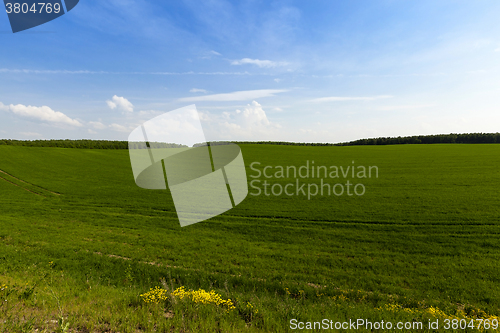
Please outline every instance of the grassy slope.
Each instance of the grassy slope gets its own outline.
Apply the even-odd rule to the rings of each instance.
[[[0,284],[6,283],[13,292],[0,310],[8,319],[4,324],[6,331],[56,326],[62,329],[67,322],[73,329],[82,331],[171,329],[180,330],[241,330],[247,327],[266,331],[285,330],[289,319],[296,318],[306,320],[361,318],[426,318],[425,308],[434,304],[450,314],[462,309],[472,315],[476,308],[497,315],[500,307],[498,222],[500,214],[497,192],[500,176],[500,145],[430,145],[331,147],[305,147],[258,145],[241,145],[246,165],[258,161],[262,165],[303,166],[307,160],[323,165],[375,165],[379,167],[379,178],[362,180],[367,190],[363,197],[327,196],[313,198],[250,196],[235,209],[208,221],[181,229],[168,191],[148,191],[136,187],[131,174],[127,151],[13,147],[0,147],[0,169],[27,182],[60,194],[43,193],[42,197],[0,180]],[[176,304],[171,300],[162,308],[144,304],[138,295],[159,284],[163,277],[170,289],[178,287],[214,289],[237,302],[237,310],[230,314]],[[376,308],[395,302],[415,312],[410,314]],[[247,301],[261,309],[258,313],[248,312]],[[166,319],[162,313],[172,311],[174,317]],[[283,184],[296,180],[279,180]],[[248,169],[248,176],[256,174]]]

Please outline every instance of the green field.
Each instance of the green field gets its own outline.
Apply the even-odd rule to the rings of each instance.
[[[349,174],[336,179],[324,179],[331,183],[362,183],[366,190],[364,195],[317,195],[308,199],[307,195],[249,195],[239,206],[210,220],[183,228],[179,226],[172,199],[168,191],[141,189],[135,185],[127,150],[101,150],[0,146],[0,218],[0,331],[5,332],[289,332],[291,319],[303,322],[317,322],[325,318],[340,322],[362,318],[374,321],[417,322],[467,318],[466,322],[483,319],[496,320],[500,310],[500,144],[463,144],[323,147],[261,145],[242,144],[241,148],[250,182],[258,175],[249,165],[259,161],[261,170],[267,166],[302,166],[313,161],[316,166],[377,166],[378,177],[360,179]],[[214,290],[223,300],[231,299],[234,309],[221,304],[205,304],[170,294],[180,286],[188,290]],[[140,295],[160,286],[166,296],[159,303],[147,302]],[[266,179],[271,185],[295,183],[297,178]],[[298,179],[302,184],[320,183],[318,178]]]

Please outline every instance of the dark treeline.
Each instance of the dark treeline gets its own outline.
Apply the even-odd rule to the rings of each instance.
[[[426,135],[401,137],[387,137],[364,139],[348,142],[335,144],[339,146],[362,145],[384,145],[407,144],[427,144],[450,143],[475,144],[482,143],[500,143],[500,133],[475,133],[455,134]]]
[[[188,148],[188,146],[179,144],[168,143],[152,142],[148,142],[147,144],[144,142],[128,142],[128,147],[131,149],[143,149],[150,148],[154,149],[175,148]]]
[[[233,142],[239,144],[264,144],[283,145],[306,146],[341,146],[364,145],[386,145],[409,144],[427,144],[450,143],[475,144],[480,143],[500,143],[500,133],[475,133],[455,134],[450,134],[426,135],[399,137],[386,137],[363,139],[341,143],[304,143],[282,142],[270,141],[248,142]]]
[[[261,141],[253,142],[247,141],[243,142],[235,141],[232,143],[241,144],[261,144],[299,146],[341,146],[364,145],[385,145],[408,144],[426,144],[449,143],[478,144],[476,143],[500,143],[500,133],[468,133],[464,134],[450,134],[428,135],[397,137],[386,137],[363,139],[341,143],[303,143],[268,141]],[[0,145],[39,147],[79,148],[82,149],[128,149],[130,144],[126,141],[86,140],[20,140],[0,139]],[[150,143],[151,148],[163,148],[186,147],[186,146],[174,144]],[[142,148],[144,144],[132,143],[131,148]],[[219,142],[212,142],[213,145],[220,145],[228,142],[221,141]],[[199,143],[197,146],[203,145]]]
[[[237,144],[263,144],[282,145],[305,146],[341,146],[364,145],[385,145],[408,144],[426,144],[449,143],[461,143],[465,144],[488,143],[500,143],[500,133],[477,133],[455,134],[450,134],[426,135],[399,137],[386,137],[363,139],[341,143],[303,143],[285,142],[269,141],[247,142],[233,142]]]
[[[48,147],[69,148],[92,149],[128,149],[128,141],[117,141],[95,140],[35,140],[31,141],[27,140],[20,140],[0,139],[0,145],[22,146],[33,147]]]
[[[338,144],[330,143],[312,143],[304,142],[306,143],[296,142],[290,142],[270,141],[257,141],[253,142],[247,141],[241,142],[235,141],[232,143],[239,144],[259,144],[278,145],[299,146],[334,146]],[[213,142],[215,143],[210,143],[213,144],[220,144],[223,142]]]

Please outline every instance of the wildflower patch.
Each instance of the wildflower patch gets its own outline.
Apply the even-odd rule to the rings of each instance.
[[[235,305],[231,299],[224,299],[213,290],[208,292],[203,289],[186,291],[183,286],[170,293],[165,289],[159,287],[151,288],[150,291],[140,295],[145,303],[150,303],[157,304],[166,301],[171,296],[177,299],[181,300],[185,299],[193,302],[196,304],[211,304],[223,307],[228,311],[235,309]]]
[[[167,300],[169,295],[168,294],[167,290],[163,289],[159,287],[154,287],[156,288],[151,288],[150,291],[140,295],[145,303],[152,303],[157,304],[161,302],[163,302]]]
[[[172,296],[182,300],[183,299],[190,299],[193,303],[209,304],[213,304],[219,306],[225,307],[229,311],[235,309],[234,304],[231,299],[223,300],[220,295],[213,291],[208,292],[203,289],[196,290],[196,291],[192,290],[186,291],[184,287],[181,287],[172,292]]]

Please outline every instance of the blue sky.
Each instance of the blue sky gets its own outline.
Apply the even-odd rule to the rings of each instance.
[[[47,24],[12,35],[6,13],[0,15],[0,137],[16,139],[111,139],[126,140],[131,130],[151,117],[194,103],[201,115],[209,140],[269,140],[315,142],[339,142],[369,137],[470,132],[498,132],[500,122],[500,24],[498,18],[500,3],[495,1],[222,1],[82,0],[71,12]]]

